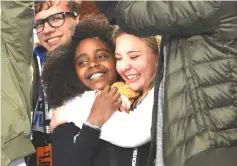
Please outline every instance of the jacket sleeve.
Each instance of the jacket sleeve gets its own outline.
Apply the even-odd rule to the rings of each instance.
[[[29,155],[35,151],[34,147],[31,142],[31,118],[30,113],[32,109],[32,97],[32,66],[31,66],[33,46],[31,39],[32,39],[34,11],[30,6],[33,6],[33,1],[26,1],[22,2],[18,1],[2,1],[1,4],[1,86],[2,84],[1,93],[1,116],[5,118],[1,118],[1,136],[2,164],[7,165],[14,160]]]
[[[26,63],[31,64],[32,60],[33,46],[33,29],[34,11],[32,7],[33,5],[33,1],[3,1],[2,4],[1,33],[1,38],[7,48],[7,49],[11,50],[11,54],[12,54],[16,61],[22,61]]]
[[[52,137],[52,143],[53,165],[56,166],[90,166],[95,154],[97,150],[97,146],[99,138],[100,131],[92,128],[88,126],[84,125],[83,126],[81,130],[71,123],[67,123],[59,126],[54,130]]]
[[[214,31],[218,24],[220,20],[219,11],[219,7],[221,4],[221,2],[215,1],[121,1],[117,3],[115,15],[116,19],[116,23],[126,32],[134,34],[140,36],[148,36],[160,34],[181,35],[193,35],[203,33],[210,33]]]

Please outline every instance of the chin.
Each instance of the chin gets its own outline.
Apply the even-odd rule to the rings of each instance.
[[[97,86],[92,86],[94,87],[90,89],[94,90],[103,90],[106,85],[95,85]]]
[[[129,88],[134,91],[138,91],[136,92],[140,91],[141,91],[141,90],[140,86],[134,85],[129,85],[128,83]]]

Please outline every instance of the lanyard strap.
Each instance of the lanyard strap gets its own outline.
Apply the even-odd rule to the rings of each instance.
[[[139,156],[138,152],[138,148],[134,148],[132,158],[131,164],[132,162],[131,166],[139,166],[139,161],[138,154]]]
[[[39,89],[39,97],[37,102],[42,102],[43,100],[44,110],[44,120],[45,132],[46,134],[50,134],[51,133],[50,130],[50,119],[51,119],[50,115],[51,111],[48,105],[48,104],[47,100],[46,95],[42,86],[41,80],[42,74],[42,65],[41,60],[39,56],[37,56],[37,58],[39,73],[40,78],[39,81],[40,82]]]

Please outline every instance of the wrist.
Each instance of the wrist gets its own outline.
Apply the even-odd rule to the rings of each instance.
[[[83,124],[87,126],[88,126],[97,130],[100,130],[101,128],[102,127],[95,124],[91,123],[88,121],[87,121]]]
[[[98,126],[100,129],[103,125],[103,123],[101,123],[101,121],[96,118],[96,119],[92,117],[94,116],[89,116],[87,120],[88,123],[92,125]]]

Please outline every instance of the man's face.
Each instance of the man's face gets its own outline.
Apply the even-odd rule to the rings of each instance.
[[[66,15],[64,24],[59,27],[54,28],[50,26],[47,22],[44,23],[44,27],[43,31],[38,33],[38,38],[40,43],[49,51],[51,51],[58,47],[59,45],[66,44],[70,42],[73,34],[74,34],[76,24],[79,22],[79,16],[75,17],[68,15]],[[62,12],[72,12],[68,5],[68,1],[61,1],[63,2],[54,3],[49,9],[47,3],[44,3],[42,10],[35,15],[35,21],[44,19],[54,14]]]

